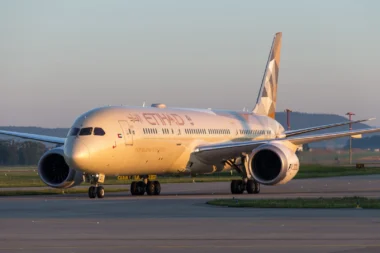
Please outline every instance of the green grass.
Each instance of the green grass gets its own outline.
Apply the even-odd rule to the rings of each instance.
[[[325,151],[327,150],[322,151],[317,149],[312,150],[314,151],[308,152],[302,152],[298,154],[301,163],[317,163],[332,164],[336,163],[336,158],[338,158],[342,164],[348,164],[349,160],[349,150],[338,150],[340,151],[335,150]],[[364,159],[370,157],[380,157],[380,153],[378,152],[363,150],[355,150],[352,154],[352,160],[355,164],[355,162],[365,161]]]
[[[60,195],[71,194],[86,193],[87,195],[88,189],[86,188],[70,188],[72,189],[67,189],[63,190],[59,189],[51,189],[31,190],[22,190],[2,191],[0,189],[0,196],[16,196],[37,195]],[[110,188],[106,190],[106,194],[112,192],[128,192],[128,189],[124,188]]]
[[[365,209],[380,209],[380,199],[371,199],[360,197],[346,197],[344,198],[327,198],[305,199],[300,198],[294,199],[255,199],[251,200],[247,199],[219,199],[208,201],[207,204],[218,206],[231,207],[238,207],[261,208],[357,208],[359,207]]]
[[[345,176],[360,175],[365,175],[380,174],[380,168],[372,167],[358,169],[353,166],[352,167],[346,166],[332,166],[312,165],[301,165],[300,169],[298,173],[295,178],[296,179],[310,178],[329,177]]]
[[[373,168],[375,167],[358,169],[354,167],[333,166],[311,165],[302,165],[295,179],[326,177],[346,176],[357,175],[363,175],[380,174],[380,168]],[[36,168],[32,167],[0,167],[0,188],[9,187],[38,187],[46,186],[40,179]],[[193,178],[189,176],[181,175],[158,176],[157,180],[159,180],[161,184],[170,183],[192,183],[193,181],[198,182],[227,182],[233,179],[239,179],[240,177],[235,171],[232,176],[228,171],[223,173],[217,173],[209,175],[200,175]],[[130,184],[133,180],[118,180],[117,177],[108,176],[106,178],[105,185],[119,185]],[[88,185],[86,182],[81,185]]]

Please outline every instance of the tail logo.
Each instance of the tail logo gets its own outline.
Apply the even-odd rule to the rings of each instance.
[[[275,114],[277,98],[278,75],[279,73],[280,61],[281,45],[282,33],[276,33],[273,41],[266,68],[264,76],[262,82],[260,91],[255,108],[253,109],[253,113],[262,115],[266,115],[272,118],[275,118]]]

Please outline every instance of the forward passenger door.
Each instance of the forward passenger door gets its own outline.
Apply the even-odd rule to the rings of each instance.
[[[119,123],[121,127],[124,140],[126,145],[133,145],[133,132],[134,130],[132,126],[130,125],[129,125],[128,121],[120,120]]]

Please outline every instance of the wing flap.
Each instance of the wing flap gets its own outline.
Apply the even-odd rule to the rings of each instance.
[[[18,137],[20,138],[33,140],[45,142],[49,143],[60,144],[64,144],[65,140],[65,138],[56,137],[50,136],[41,135],[25,133],[16,132],[0,130],[0,134],[1,134],[9,136]]]

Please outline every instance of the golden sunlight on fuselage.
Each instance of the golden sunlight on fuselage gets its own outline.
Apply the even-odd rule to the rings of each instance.
[[[70,167],[89,173],[132,175],[159,174],[185,171],[191,153],[197,145],[206,144],[258,139],[273,139],[284,131],[283,127],[273,119],[263,116],[257,116],[243,112],[216,112],[208,110],[165,109],[146,107],[120,107],[109,106],[95,109],[85,113],[77,118],[68,134],[64,148],[65,158]],[[210,170],[210,165],[206,165],[205,170]]]

